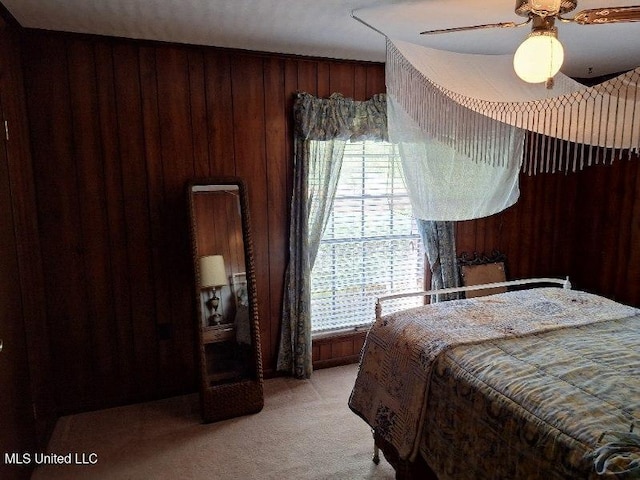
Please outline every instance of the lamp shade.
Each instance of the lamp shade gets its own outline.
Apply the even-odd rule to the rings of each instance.
[[[221,255],[211,255],[209,256],[204,256],[199,258],[200,274],[200,287],[205,288],[222,286],[227,284],[227,279],[223,256]]]
[[[562,45],[555,36],[549,33],[542,34],[530,35],[519,47],[515,53],[513,62],[516,74],[523,80],[530,83],[541,83],[546,81],[556,75],[561,68],[564,58],[564,51]]]

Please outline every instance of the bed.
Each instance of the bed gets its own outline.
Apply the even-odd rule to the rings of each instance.
[[[549,285],[474,298],[436,303],[383,316],[377,304],[377,316],[363,347],[358,373],[348,406],[372,427],[376,444],[396,470],[396,478],[473,479],[507,479],[640,478],[640,344],[640,310],[588,293]]]

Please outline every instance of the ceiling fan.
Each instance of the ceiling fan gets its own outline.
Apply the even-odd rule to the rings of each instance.
[[[516,51],[514,57],[514,69],[517,75],[523,80],[530,83],[547,83],[547,88],[553,88],[553,77],[561,68],[564,58],[564,53],[562,45],[558,40],[558,32],[555,21],[576,23],[580,25],[585,25],[640,21],[640,6],[607,7],[583,10],[577,13],[571,18],[562,17],[577,8],[577,0],[516,0],[515,13],[527,19],[523,23],[506,22],[440,29],[423,31],[419,34],[425,35],[494,28],[512,28],[531,24],[531,32],[525,40]]]

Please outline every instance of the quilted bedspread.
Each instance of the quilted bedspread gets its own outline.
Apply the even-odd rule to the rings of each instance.
[[[381,317],[370,329],[364,346],[359,370],[349,402],[350,408],[367,422],[377,433],[394,447],[401,459],[413,460],[420,450],[440,464],[436,472],[446,478],[441,471],[457,469],[444,456],[444,451],[458,448],[464,456],[464,446],[453,442],[455,424],[461,412],[451,414],[455,394],[469,402],[471,397],[460,391],[460,386],[452,376],[452,370],[460,370],[455,375],[466,375],[475,380],[477,389],[486,383],[480,374],[491,376],[502,383],[488,389],[493,392],[515,388],[521,395],[520,401],[534,402],[527,407],[532,417],[539,419],[539,408],[546,407],[556,397],[535,365],[526,367],[527,379],[515,369],[515,377],[510,375],[507,359],[516,357],[505,353],[499,368],[497,359],[483,350],[485,344],[510,339],[523,340],[557,332],[578,330],[589,325],[613,321],[618,329],[628,329],[630,325],[615,323],[619,319],[626,319],[633,324],[636,338],[626,340],[638,346],[638,310],[586,292],[554,288],[538,288],[469,299],[437,303]],[[603,398],[593,400],[601,406],[586,405],[568,408],[563,418],[570,437],[580,439],[584,425],[574,421],[581,412],[605,406],[609,398],[603,393]],[[640,391],[631,389],[631,394],[637,396],[626,405],[618,405],[619,424],[637,419],[640,398]],[[472,430],[463,431],[463,438],[456,440],[470,443],[466,447],[490,448]],[[541,359],[557,359],[565,349],[557,344],[541,353]],[[423,432],[425,424],[440,431],[440,437]],[[473,399],[464,409],[486,408]],[[479,424],[470,428],[481,429],[488,420],[475,416]],[[527,392],[547,392],[545,397],[529,397]],[[569,334],[562,337],[568,343],[574,337]],[[523,344],[515,348],[518,352],[527,350]],[[610,362],[620,357],[609,352]],[[449,478],[462,478],[459,470]],[[639,365],[631,366],[637,376]],[[512,409],[513,398],[505,400]],[[481,474],[471,474],[470,478],[481,478]],[[591,425],[591,434],[600,427]],[[575,359],[565,359],[571,367]],[[503,352],[508,348],[491,346]],[[550,439],[549,448],[554,448],[555,442]],[[480,454],[493,457],[491,451]],[[559,406],[551,416],[558,416]],[[432,391],[436,383],[439,391]],[[588,395],[578,401],[584,402]]]
[[[534,334],[519,338],[503,339],[456,347],[443,353],[434,365],[419,452],[438,473],[440,480],[515,479],[552,480],[611,478],[621,479],[640,478],[640,435],[628,433],[632,424],[640,431],[640,317],[634,316]],[[452,445],[456,447],[456,454],[451,455]]]

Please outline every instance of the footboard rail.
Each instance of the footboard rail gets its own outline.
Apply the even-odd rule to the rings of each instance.
[[[432,295],[437,294],[441,294],[456,293],[494,288],[516,286],[532,284],[557,284],[566,289],[571,289],[572,287],[568,276],[564,279],[554,278],[536,278],[524,279],[467,286],[455,287],[414,292],[401,293],[384,296],[377,298],[375,308],[376,319],[380,319],[382,310],[382,302],[395,299],[401,298]]]
[[[409,297],[424,296],[438,294],[457,293],[485,289],[535,284],[556,284],[561,286],[566,289],[571,289],[572,287],[568,276],[564,279],[554,278],[538,278],[524,279],[467,286],[428,290],[417,292],[411,292],[388,295],[377,298],[375,306],[376,320],[380,320],[382,308],[382,302],[395,299]],[[374,452],[372,460],[377,465],[380,460],[378,444],[374,441]],[[375,432],[373,432],[375,439]]]

